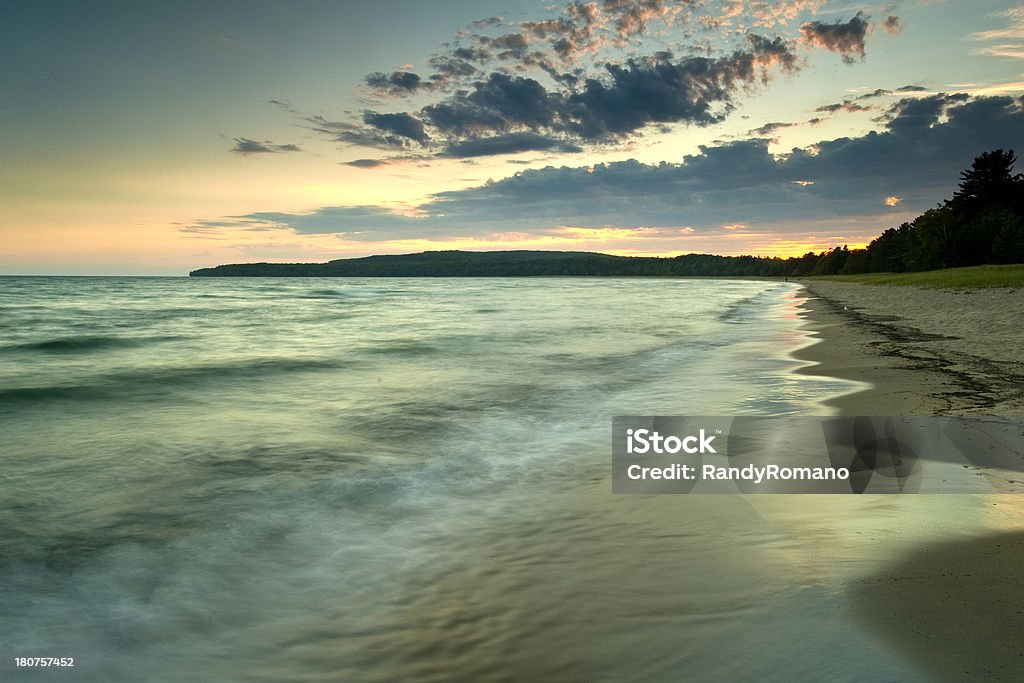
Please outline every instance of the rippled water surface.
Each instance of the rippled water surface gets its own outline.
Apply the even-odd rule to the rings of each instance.
[[[791,284],[754,281],[615,279],[323,279],[7,278],[0,287],[0,675],[36,680],[174,681],[691,680],[829,680],[914,679],[915,673],[844,619],[843,582],[889,558],[910,539],[969,532],[983,523],[976,498],[814,496],[611,496],[609,478],[611,416],[619,414],[825,414],[819,400],[852,389],[848,383],[796,374],[790,352],[810,341],[798,315],[799,291]],[[14,656],[75,657],[75,671],[14,671]]]

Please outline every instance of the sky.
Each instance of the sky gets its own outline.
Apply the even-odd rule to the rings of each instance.
[[[844,245],[858,247],[952,195],[960,172],[981,152],[999,148],[1024,151],[1024,6],[1014,2],[898,0],[874,4],[825,0],[597,0],[593,2],[302,1],[42,2],[0,4],[0,274],[109,274],[180,275],[196,268],[239,262],[309,262],[379,254],[443,250],[553,249],[636,255],[703,253],[789,256]]]

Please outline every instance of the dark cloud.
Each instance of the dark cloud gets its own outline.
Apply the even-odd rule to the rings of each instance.
[[[867,93],[860,95],[855,98],[857,100],[863,100],[877,98],[887,96],[893,94],[893,91],[886,89],[880,89],[873,90],[873,92]]]
[[[573,0],[548,18],[518,22],[487,20],[470,27],[428,60],[430,71],[422,75],[406,69],[371,73],[364,81],[379,94],[406,97],[430,95],[429,104],[400,113],[364,112],[362,121],[328,122],[319,117],[306,117],[315,130],[346,144],[393,150],[418,146],[426,153],[444,156],[550,149],[555,150],[612,144],[650,131],[667,132],[675,125],[706,126],[722,122],[737,106],[736,100],[783,72],[796,72],[802,65],[793,40],[750,33],[744,26],[788,25],[795,13],[811,6],[800,0],[791,3],[732,3],[714,32],[728,27],[725,49],[716,52],[693,38],[704,10],[699,0]],[[802,41],[840,53],[847,60],[864,55],[864,39],[869,26],[866,15],[860,13],[845,23],[806,22],[801,27]],[[659,42],[660,50],[645,55],[642,43],[655,22],[687,27],[685,43]]]
[[[341,137],[377,146],[390,145],[392,135],[424,144],[428,137],[436,141],[439,153],[466,141],[527,132],[546,137],[574,140],[574,144],[604,143],[633,134],[651,124],[709,125],[720,121],[733,109],[736,94],[759,81],[766,85],[774,70],[795,71],[799,64],[791,41],[746,33],[739,27],[742,16],[752,25],[770,26],[793,11],[760,3],[737,6],[723,26],[735,19],[737,28],[729,43],[744,42],[723,54],[675,58],[668,49],[646,55],[633,50],[630,57],[599,58],[603,50],[625,47],[632,39],[645,36],[654,20],[668,25],[690,23],[700,3],[687,0],[600,0],[596,2],[571,1],[552,17],[511,23],[496,19],[480,21],[427,63],[434,72],[424,77],[411,71],[377,72],[366,77],[367,84],[384,94],[407,95],[428,91],[442,94],[435,102],[407,115],[427,125],[421,132],[413,121],[382,120],[370,130],[355,128]],[[812,24],[831,47],[845,39],[839,35],[867,22],[859,15],[845,25]],[[589,67],[576,64],[585,57]]]
[[[493,137],[468,139],[450,144],[443,155],[451,157],[461,158],[509,154],[532,151],[582,152],[582,148],[566,141],[529,132],[517,132]]]
[[[381,113],[366,111],[363,118],[365,123],[381,131],[424,144],[429,140],[425,130],[422,121],[406,113]]]
[[[767,137],[772,135],[777,131],[783,129],[802,125],[794,122],[769,122],[756,129],[751,130],[749,134],[761,137]]]
[[[333,234],[342,233],[351,238],[357,238],[363,232],[407,225],[417,225],[421,220],[402,215],[378,206],[354,206],[324,207],[308,213],[260,212],[237,217],[247,222],[270,227],[287,228],[303,234]]]
[[[288,230],[305,235],[340,235],[351,241],[375,241],[383,239],[394,239],[435,237],[442,238],[451,235],[471,235],[477,228],[467,225],[454,227],[429,215],[421,217],[409,216],[384,207],[369,205],[351,206],[330,206],[303,213],[285,212],[261,212],[209,221],[200,221],[178,230],[212,237],[234,231],[261,232]]]
[[[492,52],[499,59],[522,59],[527,53],[529,46],[529,40],[524,34],[518,33],[509,33],[496,38],[492,38],[485,36],[481,36],[477,38],[478,43],[486,49]]]
[[[433,124],[446,133],[461,134],[483,132],[502,132],[518,128],[534,130],[554,128],[562,100],[557,93],[550,93],[537,81],[531,78],[492,73],[486,80],[475,83],[473,91],[450,99],[445,104],[451,108],[443,111],[429,107],[424,110]]]
[[[897,35],[902,32],[903,26],[901,19],[897,16],[889,15],[883,25],[884,29],[891,35]]]
[[[490,59],[494,56],[490,51],[477,47],[456,47],[451,54],[453,58],[470,62],[483,62]]]
[[[285,111],[291,114],[300,114],[289,102],[275,99],[269,99],[268,103]]]
[[[332,140],[350,145],[375,148],[392,151],[409,148],[412,142],[409,138],[395,134],[388,134],[372,127],[362,126],[345,121],[332,121],[318,115],[311,115],[302,117],[313,131],[329,136]]]
[[[377,159],[368,159],[360,159],[344,162],[342,164],[358,168],[376,168],[390,164],[386,161]]]
[[[804,23],[800,29],[805,41],[811,45],[829,50],[840,54],[845,62],[852,63],[856,57],[865,58],[865,39],[869,26],[868,17],[863,12],[859,12],[847,22],[826,23],[815,21]]]
[[[961,93],[952,95],[940,94],[927,97],[913,98],[905,98],[894,104],[885,114],[881,120],[887,121],[889,131],[902,132],[908,132],[925,130],[938,123],[939,119],[952,104],[966,102],[970,96]]]
[[[739,89],[768,78],[769,69],[776,67],[786,70],[796,69],[796,58],[789,44],[779,38],[771,39],[751,34],[748,39],[748,48],[720,58],[689,57],[674,61],[670,52],[660,52],[648,58],[631,58],[620,64],[605,64],[605,78],[587,78],[577,90],[549,90],[536,79],[496,72],[474,83],[471,90],[462,91],[422,110],[421,116],[443,136],[454,138],[449,146],[457,145],[464,139],[527,131],[535,133],[570,137],[578,141],[591,142],[617,138],[634,133],[648,125],[679,123],[707,125],[721,121],[732,106],[732,98]]]
[[[567,113],[571,122],[568,127],[584,139],[592,140],[624,136],[653,123],[684,123],[696,125],[707,125],[721,121],[732,107],[732,97],[740,88],[765,78],[769,67],[778,65],[787,70],[794,69],[796,59],[789,46],[780,38],[769,40],[752,34],[749,38],[750,48],[721,58],[691,57],[673,62],[657,59],[629,59],[623,65],[611,64],[606,66],[610,80],[587,79],[582,88],[567,99]]]
[[[768,139],[750,139],[702,148],[679,163],[644,164],[633,160],[586,167],[551,167],[529,170],[474,188],[440,193],[418,208],[418,217],[404,216],[382,207],[328,207],[308,214],[258,213],[222,221],[200,222],[192,227],[229,229],[233,221],[245,229],[288,228],[301,233],[344,233],[348,239],[374,240],[475,235],[511,230],[552,231],[563,225],[618,227],[693,225],[698,232],[714,230],[726,223],[764,224],[809,221],[821,224],[876,214],[879,204],[888,196],[902,197],[901,210],[919,213],[955,190],[957,176],[979,152],[997,148],[1024,149],[1024,97],[973,97],[957,94],[905,99],[891,106],[885,128],[858,137],[829,140],[779,156],[770,152]]]
[[[901,92],[899,93],[908,92],[926,92],[929,90],[926,88],[921,86],[911,85],[907,85],[896,89],[895,92]]]
[[[922,106],[919,100],[905,100],[894,107],[892,119],[882,132],[821,142],[810,149],[795,149],[785,156],[772,155],[765,139],[742,140],[723,145],[702,147],[699,154],[687,156],[682,164],[646,165],[632,160],[581,168],[549,168],[524,171],[504,180],[467,190],[440,193],[434,203],[420,207],[437,212],[453,223],[489,220],[486,216],[509,215],[527,224],[632,226],[688,224],[708,226],[733,221],[754,222],[869,215],[886,195],[904,197],[902,207],[910,211],[926,209],[955,189],[957,175],[981,151],[996,148],[1024,148],[1024,98],[996,97],[972,99],[956,95],[938,97]]]
[[[402,136],[381,134],[370,130],[347,130],[336,133],[334,140],[351,145],[392,151],[410,147],[410,141]]]
[[[242,137],[239,138],[234,138],[234,146],[231,151],[238,154],[245,155],[271,153],[294,152],[298,152],[302,151],[296,144],[276,144],[270,141],[265,141],[261,142]]]
[[[496,16],[492,16],[487,18],[473,21],[472,24],[478,27],[484,27],[501,25],[503,21],[502,17]]]
[[[477,73],[478,69],[472,65],[469,61],[455,57],[445,56],[438,56],[431,59],[429,63],[435,70],[435,74],[431,77],[434,84],[447,83],[452,77],[456,78],[470,76]]]
[[[400,95],[414,93],[419,89],[422,83],[422,79],[418,74],[407,71],[395,71],[389,74],[378,72],[367,75],[364,82],[371,87],[387,93]]]
[[[875,108],[869,106],[861,105],[845,99],[843,102],[824,105],[817,108],[813,111],[818,112],[832,114],[841,111],[852,113],[871,111]]]
[[[380,113],[366,110],[360,123],[330,120],[320,115],[307,115],[302,117],[304,122],[311,130],[324,135],[335,141],[349,145],[373,148],[391,151],[407,150],[418,142],[420,147],[428,144],[430,140],[421,121],[407,113]]]

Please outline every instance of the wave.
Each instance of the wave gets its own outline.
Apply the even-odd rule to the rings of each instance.
[[[354,288],[350,289],[319,289],[311,290],[302,297],[315,299],[322,298],[372,298],[400,293],[402,290],[368,288]]]
[[[776,295],[777,287],[760,292],[753,295],[736,300],[722,310],[717,317],[719,321],[730,324],[749,324],[756,321],[756,315],[765,305],[774,303]]]
[[[432,345],[413,341],[393,341],[391,342],[380,342],[371,347],[367,348],[362,352],[372,355],[383,355],[401,357],[413,357],[437,353],[441,350]]]
[[[58,400],[71,401],[102,399],[161,399],[171,392],[205,387],[212,384],[268,378],[287,373],[339,369],[352,364],[337,360],[264,358],[234,363],[202,365],[173,368],[140,369],[103,375],[86,383],[0,389],[0,407]]]
[[[166,336],[141,338],[137,337],[99,336],[77,336],[71,337],[58,338],[12,345],[0,348],[4,352],[16,352],[33,351],[58,354],[85,353],[109,349],[138,347],[151,343],[180,340],[186,338],[181,336]]]

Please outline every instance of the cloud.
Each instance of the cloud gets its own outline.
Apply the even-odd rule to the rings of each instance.
[[[1024,45],[1020,44],[999,44],[973,50],[972,54],[1018,59],[1024,59]]]
[[[307,213],[257,213],[195,224],[191,227],[229,229],[234,220],[245,229],[273,227],[303,233],[343,233],[347,239],[366,241],[487,236],[498,233],[551,234],[562,226],[595,226],[626,229],[656,226],[690,226],[698,237],[721,233],[723,225],[776,226],[817,224],[837,227],[862,221],[876,235],[893,219],[878,212],[887,197],[901,200],[894,207],[910,217],[954,192],[957,175],[982,151],[998,148],[1024,149],[1024,98],[1007,96],[971,97],[959,93],[903,98],[888,108],[883,129],[857,137],[841,137],[773,156],[765,139],[748,139],[704,147],[679,163],[644,164],[634,160],[589,166],[528,169],[501,180],[467,189],[439,193],[413,210],[401,213],[378,206],[328,207]]]
[[[242,155],[246,155],[272,153],[297,152],[303,151],[296,144],[276,144],[270,141],[265,141],[261,142],[242,137],[234,138],[234,146],[230,151]]]
[[[311,130],[325,135],[333,140],[348,145],[381,149],[392,151],[406,149],[411,147],[413,140],[403,136],[383,132],[379,129],[363,124],[356,124],[349,121],[336,121],[327,119],[319,115],[306,115],[301,118]],[[373,112],[364,112],[364,118],[367,113],[372,116]]]
[[[903,26],[901,19],[898,16],[890,15],[883,24],[883,28],[891,35],[898,35],[902,32]]]
[[[748,37],[748,48],[720,58],[692,57],[674,60],[668,55],[646,59],[630,59],[621,65],[610,64],[606,66],[610,80],[587,79],[581,90],[569,96],[562,118],[570,120],[567,127],[585,140],[598,140],[632,133],[652,123],[684,123],[700,126],[720,122],[732,108],[734,95],[743,87],[767,81],[770,67],[778,67],[785,71],[796,70],[796,57],[789,44],[779,38],[769,39],[753,34]]]
[[[1024,7],[1017,7],[987,15],[1004,20],[1001,28],[970,34],[970,38],[977,41],[1019,41],[1024,40]],[[975,49],[971,54],[1017,59],[1024,59],[1024,45],[1019,42],[1003,42]]]
[[[290,102],[280,100],[276,99],[271,99],[266,102],[291,114],[297,114],[301,113],[294,108]]]
[[[843,102],[824,105],[819,107],[814,110],[816,112],[832,114],[842,111],[849,113],[854,113],[868,111],[873,111],[873,107],[858,104],[849,100],[844,100]],[[863,96],[856,98],[861,100]],[[869,96],[875,96],[873,94]]]
[[[649,125],[681,123],[702,126],[720,122],[733,107],[733,98],[740,89],[768,81],[770,69],[795,70],[797,60],[791,45],[777,37],[772,39],[750,34],[746,48],[718,58],[702,57],[675,58],[665,51],[646,58],[630,58],[621,63],[606,63],[604,77],[586,78],[576,90],[550,90],[534,78],[496,72],[437,103],[423,107],[419,116],[448,141],[447,150],[456,149],[465,143],[474,147],[479,138],[497,134],[508,135],[528,132],[546,137],[557,136],[574,149],[581,143],[608,141],[636,133]],[[502,146],[492,145],[497,154]]]
[[[861,94],[854,99],[859,100],[872,99],[892,95],[893,91],[886,89],[879,88],[869,93]]]
[[[505,180],[469,190],[440,194],[431,208],[450,217],[481,209],[497,213],[521,206],[517,211],[564,221],[602,220],[607,225],[665,224],[680,220],[699,227],[722,222],[749,222],[842,215],[862,215],[873,211],[879,196],[899,196],[922,210],[953,191],[957,174],[982,150],[1024,145],[1024,102],[1019,98],[997,97],[968,100],[956,95],[941,96],[922,106],[919,99],[905,100],[896,105],[885,132],[821,142],[814,150],[797,149],[782,157],[771,156],[765,140],[743,140],[719,146],[701,148],[701,153],[686,157],[683,164],[648,165],[637,162],[620,162],[587,168],[550,168],[525,171]]]
[[[944,114],[952,104],[966,102],[970,97],[963,93],[951,95],[941,94],[918,98],[905,98],[890,107],[883,117],[888,123],[889,130],[897,132],[905,131],[909,132],[923,130],[931,127],[938,123],[940,116]]]
[[[493,26],[497,26],[502,25],[503,21],[502,17],[498,16],[492,16],[487,18],[476,20],[472,22],[474,26],[480,27]]]
[[[375,89],[384,91],[393,94],[404,94],[415,93],[423,83],[421,77],[413,72],[405,71],[395,71],[389,74],[378,72],[372,73],[365,77],[365,83]]]
[[[879,98],[893,95],[893,91],[885,89],[877,89],[871,92],[860,95],[851,100],[847,99],[837,103],[831,103],[817,107],[813,112],[826,115],[825,116],[813,117],[802,122],[770,122],[749,131],[748,135],[771,138],[779,130],[806,125],[816,126],[839,112],[857,113],[877,110],[878,106],[858,104],[857,101]]]
[[[633,2],[612,0],[604,2],[604,8],[614,16],[613,22],[616,34],[621,40],[646,31],[651,21],[655,19],[663,19],[671,15],[672,9],[667,1],[659,0],[648,0],[644,2]]]
[[[435,69],[435,73],[431,76],[431,87],[442,87],[448,84],[452,79],[472,76],[479,71],[468,59],[450,56],[435,56],[430,59],[429,63]]]
[[[708,126],[721,122],[735,110],[741,97],[769,84],[777,75],[796,72],[806,63],[796,54],[797,41],[840,53],[847,61],[864,56],[868,19],[862,12],[846,22],[826,23],[811,20],[796,27],[792,21],[817,11],[824,0],[722,0],[717,10],[698,0],[573,0],[543,18],[525,21],[489,20],[474,23],[427,60],[429,71],[418,73],[409,67],[371,73],[363,80],[378,95],[415,100],[417,105],[398,112],[367,111],[360,121],[326,121],[320,117],[306,116],[314,130],[351,145],[385,149],[419,148],[438,157],[531,150],[603,146],[674,126]],[[659,28],[677,28],[672,34],[658,35],[657,51],[644,47]],[[750,29],[777,26],[795,36],[763,35]],[[712,22],[705,12],[717,12]]]
[[[420,114],[443,134],[450,137],[473,136],[489,133],[499,133],[522,128],[533,130],[543,130],[555,127],[561,100],[557,93],[549,93],[536,79],[493,72],[487,79],[473,83],[473,91],[464,91],[450,97],[444,102],[425,107]]]
[[[755,25],[769,27],[778,24],[784,24],[791,21],[803,12],[815,13],[824,4],[826,0],[791,0],[778,2],[767,0],[730,0],[725,3],[726,12],[741,16],[744,12],[748,14]]]
[[[365,123],[381,131],[424,144],[428,139],[423,122],[406,113],[381,113],[366,111],[363,118]]]
[[[988,15],[994,17],[1005,20],[1001,28],[978,32],[971,34],[970,39],[982,41],[1014,39],[1024,39],[1024,7],[1016,7]]]
[[[801,25],[800,30],[804,39],[808,44],[838,53],[842,56],[844,62],[853,63],[856,57],[863,59],[865,55],[865,40],[869,26],[868,17],[862,12],[858,12],[853,18],[846,22],[825,23],[817,21],[807,22]]]
[[[894,207],[899,205],[902,201],[902,198],[894,195],[885,196],[884,203],[887,206]]]
[[[484,138],[474,138],[451,143],[443,155],[456,158],[462,158],[486,156],[502,154],[512,154],[529,151],[581,152],[582,148],[566,141],[529,132],[520,132]]]
[[[367,159],[358,159],[341,163],[352,167],[369,169],[389,165],[389,162],[382,160],[365,158]]]
[[[765,137],[773,135],[776,131],[787,128],[794,127],[801,125],[800,123],[792,122],[770,122],[748,132],[749,134],[761,137]]]
[[[279,212],[258,212],[216,221],[200,221],[188,227],[193,231],[217,228],[224,230],[240,229],[250,231],[288,230],[304,235],[331,234],[343,235],[349,239],[360,239],[362,235],[376,231],[386,230],[397,235],[407,228],[411,234],[427,228],[420,220],[383,207],[368,205],[356,206],[337,206],[325,207],[303,213]]]

